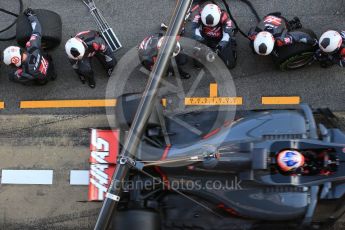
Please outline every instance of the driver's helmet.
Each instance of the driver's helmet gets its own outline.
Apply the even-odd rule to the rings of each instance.
[[[157,56],[158,52],[161,48],[163,44],[163,41],[165,37],[163,35],[162,37],[153,35],[154,36],[149,36],[144,39],[141,43],[138,48],[139,53],[139,57],[142,59],[146,59],[143,57],[149,57],[150,60],[152,57],[153,56]],[[175,57],[179,54],[181,50],[181,46],[179,41],[180,37],[177,37],[176,47],[175,48],[173,53],[173,57]]]
[[[205,26],[214,27],[218,25],[221,19],[221,16],[222,12],[220,8],[220,7],[215,4],[208,4],[204,6],[201,12],[201,18],[202,22]]]
[[[67,54],[70,59],[79,60],[80,60],[83,58],[86,51],[86,49],[83,42],[80,38],[74,37],[68,40],[65,45],[65,50]]]
[[[319,46],[322,51],[326,53],[333,53],[337,51],[338,51],[341,46],[343,41],[342,38],[342,37],[339,32],[332,30],[330,30],[324,33],[323,33],[319,40]]]
[[[8,46],[3,52],[3,61],[5,65],[15,65],[16,67],[20,67],[22,63],[21,51],[20,47],[16,46]]]
[[[181,51],[181,46],[179,40],[178,42],[179,38],[178,36],[177,38],[176,45],[174,50],[173,53],[173,57],[176,57]],[[160,38],[157,45],[158,50],[160,50],[162,45],[163,45],[163,42],[165,37],[164,36]]]
[[[277,155],[277,162],[280,169],[284,172],[292,172],[303,166],[305,161],[303,154],[298,151],[294,150],[284,150]]]
[[[254,41],[254,49],[257,54],[266,56],[267,55],[271,54],[271,53],[273,50],[275,45],[275,41],[274,37],[271,33],[266,31],[261,31],[263,32],[258,33]]]

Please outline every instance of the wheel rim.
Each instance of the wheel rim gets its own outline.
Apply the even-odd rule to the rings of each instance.
[[[315,53],[309,52],[308,53],[304,53],[300,55],[295,56],[289,59],[285,64],[285,68],[288,69],[295,69],[300,68],[310,63],[313,59],[313,54]]]

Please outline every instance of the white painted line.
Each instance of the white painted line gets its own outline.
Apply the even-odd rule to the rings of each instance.
[[[1,184],[11,184],[36,185],[49,185],[53,184],[53,170],[2,170]]]
[[[71,171],[70,172],[70,185],[89,185],[89,170],[73,170]]]

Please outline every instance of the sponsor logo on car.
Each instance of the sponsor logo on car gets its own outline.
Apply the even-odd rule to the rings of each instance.
[[[88,201],[100,201],[104,200],[107,190],[111,182],[111,179],[116,167],[117,158],[119,150],[119,130],[106,130],[92,129],[91,132],[90,150],[91,152],[89,161],[90,161],[89,186]]]

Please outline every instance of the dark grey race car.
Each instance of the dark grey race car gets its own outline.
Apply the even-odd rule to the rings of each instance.
[[[316,114],[306,105],[301,105],[299,109],[285,110],[251,111],[237,114],[234,122],[227,122],[224,115],[224,122],[216,128],[213,121],[223,112],[197,112],[176,115],[175,117],[165,117],[158,113],[152,114],[130,175],[124,189],[125,193],[118,206],[118,213],[113,219],[112,229],[267,229],[267,227],[278,227],[275,229],[303,229],[328,226],[336,221],[344,212],[343,197],[345,190],[345,134],[337,128],[337,120],[329,110],[319,110]],[[133,95],[126,95],[118,99],[117,115],[122,131],[130,125],[140,99],[133,99]],[[294,170],[283,170],[278,161],[278,155],[286,150],[300,153],[303,158],[303,164]],[[198,127],[202,132],[198,135],[181,124],[181,120],[193,127]]]

